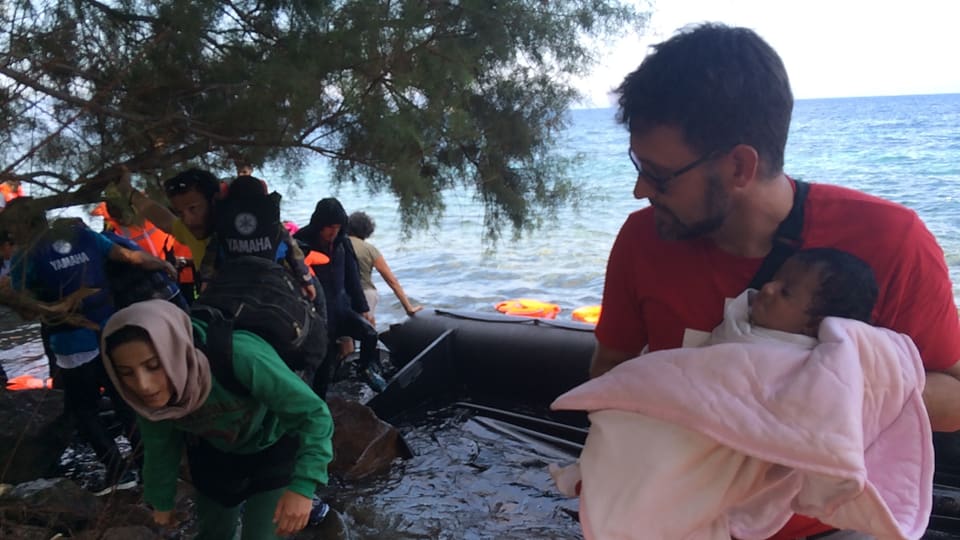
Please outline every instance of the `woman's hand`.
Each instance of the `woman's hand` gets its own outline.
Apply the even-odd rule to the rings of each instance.
[[[408,316],[414,316],[415,314],[423,309],[423,306],[418,305],[416,306],[411,306],[405,310]]]
[[[165,527],[173,527],[177,524],[172,510],[168,511],[153,511],[153,517],[154,521],[159,525]]]
[[[276,534],[279,536],[289,536],[301,530],[306,526],[312,507],[312,499],[291,491],[287,490],[282,495],[277,504],[273,521],[277,525]]]

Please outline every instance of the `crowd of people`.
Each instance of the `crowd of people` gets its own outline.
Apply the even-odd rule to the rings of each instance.
[[[12,286],[51,302],[86,288],[110,289],[104,268],[108,261],[167,275],[179,283],[175,291],[117,309],[104,292],[84,297],[81,312],[104,330],[63,325],[49,328],[50,348],[62,373],[68,406],[81,417],[90,416],[97,387],[102,386],[115,397],[115,406],[136,412],[143,450],[142,465],[146,499],[158,523],[170,523],[177,464],[185,447],[199,493],[201,538],[231,538],[242,510],[244,538],[265,538],[299,531],[319,506],[312,491],[327,480],[332,422],[323,399],[344,355],[341,339],[360,341],[359,368],[370,388],[383,390],[374,313],[378,296],[370,276],[376,268],[410,316],[422,309],[409,300],[381,253],[368,242],[375,224],[363,211],[349,214],[335,198],[320,199],[307,225],[292,233],[279,218],[279,200],[246,168],[227,187],[209,171],[189,169],[163,182],[168,205],[132,188],[128,176],[119,185],[138,222],[109,209],[115,233],[163,247],[164,259],[150,249],[130,250],[76,222],[55,228],[42,217],[16,224],[1,240],[4,251],[19,245],[9,270]],[[656,47],[619,86],[619,119],[629,131],[629,156],[637,171],[633,195],[650,205],[628,216],[610,252],[590,376],[617,377],[616,365],[643,361],[642,353],[723,342],[722,325],[730,301],[743,306],[739,323],[764,336],[814,346],[819,326],[828,316],[855,319],[910,336],[927,370],[923,398],[933,430],[956,431],[960,426],[960,324],[943,252],[916,213],[900,205],[843,187],[797,181],[784,173],[784,152],[794,103],[788,77],[779,55],[752,30],[709,24],[684,30]],[[257,335],[237,329],[229,338],[234,358],[226,376],[206,345],[214,336],[213,323],[194,319],[170,299],[179,295],[190,303],[239,257],[262,257],[283,265],[304,298],[325,315],[327,339],[319,360],[295,375],[273,347]],[[131,469],[94,421],[83,421],[80,429],[108,468],[108,486],[124,485],[123,470]],[[773,539],[866,537],[796,514]]]
[[[126,169],[116,187],[122,197],[110,199],[91,212],[104,219],[104,232],[95,232],[78,218],[49,221],[21,192],[5,201],[7,209],[19,206],[30,218],[10,223],[0,240],[4,260],[3,287],[41,303],[54,304],[76,297],[82,319],[40,321],[51,370],[65,394],[65,409],[76,418],[79,433],[107,469],[102,481],[88,487],[98,495],[136,486],[142,477],[145,500],[152,506],[157,524],[171,525],[180,457],[185,450],[197,494],[198,538],[230,539],[241,521],[243,538],[255,539],[287,536],[324,517],[327,507],[313,492],[327,481],[326,467],[332,458],[333,421],[323,400],[343,359],[337,344],[340,339],[360,340],[359,373],[375,392],[386,387],[372,311],[361,283],[359,260],[346,233],[347,213],[335,198],[321,199],[308,225],[298,230],[280,219],[280,198],[245,165],[226,183],[207,170],[188,169],[163,182],[166,201],[156,201],[134,188]],[[295,328],[314,337],[281,344],[284,338],[243,325],[243,318],[220,312],[218,318],[204,317],[221,296],[234,295],[250,310],[278,309],[250,315],[283,325],[283,316],[300,307],[313,323]],[[98,413],[102,391],[109,397],[133,450],[124,456]],[[266,290],[272,295],[266,302],[245,292]],[[243,276],[239,268],[269,269]],[[417,311],[403,295],[404,306],[411,315]],[[297,291],[284,296],[287,282]],[[238,287],[223,286],[241,279]],[[280,287],[269,289],[271,279]]]

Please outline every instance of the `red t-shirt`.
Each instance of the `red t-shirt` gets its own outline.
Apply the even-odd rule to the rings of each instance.
[[[960,323],[943,251],[914,211],[903,206],[842,187],[812,183],[804,209],[803,248],[830,247],[852,253],[871,265],[879,285],[879,296],[873,315],[874,324],[912,336],[927,370],[943,370],[960,360]],[[595,334],[602,346],[629,354],[639,354],[646,346],[652,351],[701,343],[704,336],[722,321],[725,298],[734,298],[747,287],[763,258],[741,258],[719,250],[709,239],[666,242],[658,237],[651,207],[631,214],[620,231],[608,261],[601,316]],[[796,515],[774,539],[814,534],[831,529]]]

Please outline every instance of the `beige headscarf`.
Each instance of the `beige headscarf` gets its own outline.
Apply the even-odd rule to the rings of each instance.
[[[192,325],[188,314],[168,301],[156,299],[133,304],[115,313],[108,321],[102,334],[103,338],[101,345],[103,360],[107,372],[122,398],[141,416],[152,421],[181,418],[197,410],[207,400],[212,384],[209,362],[206,356],[194,346]],[[169,405],[158,409],[146,407],[136,394],[127,389],[118,378],[104,344],[106,338],[126,326],[135,326],[144,329],[149,335],[160,362],[173,386],[173,394]]]

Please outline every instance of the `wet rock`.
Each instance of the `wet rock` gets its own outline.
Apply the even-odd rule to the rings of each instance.
[[[163,537],[145,526],[128,526],[126,527],[116,527],[108,529],[101,535],[99,540],[156,540]]]
[[[15,484],[54,475],[61,455],[72,439],[73,427],[63,414],[63,392],[58,390],[0,391],[0,475],[0,481]]]
[[[72,481],[62,478],[37,480],[19,484],[0,497],[0,514],[5,519],[19,524],[43,527],[55,530],[77,530],[85,528],[96,520],[102,507],[101,502],[95,496],[81,488]]]
[[[142,497],[140,490],[131,490],[116,493],[112,496],[106,497],[105,506],[97,523],[97,528],[104,531],[111,528],[142,527],[150,528],[155,527],[151,510],[141,503]]]
[[[32,526],[9,523],[4,523],[0,525],[0,538],[7,540],[47,540],[56,535],[56,533],[45,527]]]
[[[331,507],[326,517],[319,525],[307,527],[293,537],[297,540],[350,540],[355,537],[350,534],[348,527],[342,515],[335,509]]]
[[[409,458],[412,454],[397,429],[378,418],[372,409],[354,401],[350,401],[334,395],[328,397],[327,402],[332,414],[335,428],[333,437],[334,459],[329,468],[330,472],[349,480],[359,479],[388,470],[392,462],[398,457]]]

